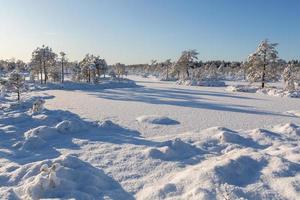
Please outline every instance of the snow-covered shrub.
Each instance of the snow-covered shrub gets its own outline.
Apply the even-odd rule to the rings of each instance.
[[[294,91],[295,89],[296,73],[295,69],[295,65],[293,63],[289,63],[291,64],[288,64],[284,70],[283,74],[283,78],[285,85],[285,90],[290,91]]]
[[[41,99],[38,99],[34,101],[31,112],[33,113],[31,114],[37,114],[42,112],[44,108],[45,100]]]

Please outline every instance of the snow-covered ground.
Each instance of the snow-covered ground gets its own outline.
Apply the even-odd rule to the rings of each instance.
[[[0,115],[0,199],[35,199],[46,198],[105,199],[255,199],[297,199],[300,195],[300,114],[300,100],[296,98],[284,98],[255,93],[234,93],[226,91],[224,87],[179,86],[172,82],[163,82],[149,78],[129,77],[137,82],[138,88],[133,84],[127,87],[106,89],[94,87],[58,88],[53,89],[43,88],[32,93],[33,98],[44,96],[46,109],[42,113],[31,115],[32,98],[19,105],[11,104],[10,100],[2,101]]]
[[[275,124],[292,122],[300,124],[300,118],[299,118],[285,112],[300,109],[299,99],[274,97],[262,94],[250,93],[239,93],[227,92],[224,87],[208,87],[186,86],[177,85],[173,82],[160,81],[150,78],[130,77],[138,82],[136,84],[144,87],[137,87],[101,90],[80,90],[75,91],[55,90],[39,92],[38,95],[46,94],[54,97],[46,101],[46,107],[50,109],[59,109],[68,110],[88,119],[97,120],[108,118],[121,125],[132,128],[139,131],[146,136],[162,136],[168,135],[172,137],[177,134],[185,131],[206,129],[210,127],[219,126],[225,127],[237,130],[242,129],[267,128]],[[141,124],[135,119],[145,115],[155,115],[168,117],[179,122],[179,124],[170,126],[159,126],[151,124]]]

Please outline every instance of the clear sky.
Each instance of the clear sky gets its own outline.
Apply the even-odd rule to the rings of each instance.
[[[43,44],[49,45],[56,52],[65,51],[71,60],[81,60],[86,53],[91,53],[102,56],[111,64],[118,62],[127,63],[148,63],[152,58],[160,61],[170,58],[174,61],[184,49],[197,49],[199,53],[199,59],[204,60],[218,59],[223,60],[244,60],[256,47],[260,41],[266,38],[273,42],[279,42],[279,54],[282,59],[300,59],[300,0],[0,0],[0,59],[5,59],[13,57],[28,61],[34,48]]]

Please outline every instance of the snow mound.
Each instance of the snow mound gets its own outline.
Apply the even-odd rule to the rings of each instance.
[[[249,156],[244,155],[242,156],[241,156],[236,159],[231,159],[226,162],[228,163],[224,163],[224,165],[215,167],[215,172],[218,177],[219,181],[225,183],[232,185],[238,186],[242,186],[242,187],[252,183],[256,181],[256,179],[260,176],[260,172],[262,168],[266,165],[266,161],[262,160],[258,160]]]
[[[265,94],[267,95],[279,97],[287,97],[296,98],[300,98],[300,91],[287,91],[282,89],[272,88],[265,88],[257,90],[257,93]]]
[[[284,134],[288,136],[300,136],[300,127],[292,123],[286,123],[288,124],[281,125],[277,125],[273,127],[273,131],[278,132]]]
[[[83,130],[84,130],[84,125],[78,121],[77,120],[71,121],[67,120],[63,120],[57,124],[53,127],[45,126],[40,126],[29,130],[24,133],[24,138],[26,139],[22,142],[16,144],[16,147],[20,147],[22,149],[32,150],[37,149],[41,149],[48,146],[49,142],[45,142],[47,141],[55,139],[59,139],[62,135],[73,133]]]
[[[98,122],[98,126],[104,129],[120,129],[120,126],[116,124],[110,120],[105,120]]]
[[[294,116],[300,117],[300,110],[290,110],[292,111],[287,111],[288,114],[292,114]]]
[[[118,194],[119,187],[118,183],[103,173],[103,171],[88,164],[73,156],[60,156],[59,158],[52,160],[48,160],[26,165],[17,171],[21,174],[23,174],[22,180],[22,184],[15,190],[18,197],[22,199],[31,199],[35,200],[43,198],[56,198],[65,199],[69,198],[84,199],[91,199],[107,197],[114,193]],[[126,199],[126,196],[122,197]]]
[[[169,118],[165,116],[148,115],[144,115],[146,116],[141,116],[136,118],[137,121],[141,123],[157,124],[162,125],[172,125],[179,124],[179,122],[175,120]]]
[[[262,146],[253,140],[253,139],[246,135],[243,135],[239,133],[229,129],[222,127],[213,127],[204,130],[198,133],[192,133],[200,136],[199,140],[195,142],[196,145],[201,147],[201,149],[205,150],[210,153],[215,152],[213,153],[219,154],[226,153],[232,150],[248,147],[253,148],[262,148]]]
[[[226,91],[231,92],[239,92],[254,93],[258,90],[258,87],[254,86],[246,85],[234,85],[226,87]]]
[[[176,83],[179,85],[192,86],[196,86],[213,87],[222,87],[226,86],[225,82],[221,81],[213,80],[202,81],[194,80],[178,80]]]
[[[56,125],[55,128],[56,128],[58,132],[63,133],[72,133],[82,131],[86,129],[86,125],[81,121],[73,119],[72,121],[68,120],[64,120]]]
[[[48,139],[52,139],[56,137],[57,137],[58,133],[57,129],[52,127],[44,126],[40,126],[35,128],[34,128],[24,133],[25,139],[28,139],[34,137],[39,137],[39,138],[47,140]]]
[[[22,148],[20,149],[31,150],[35,150],[42,149],[47,146],[47,142],[43,139],[37,136],[30,136],[30,137],[26,139],[23,143],[18,143],[15,145],[16,147],[20,146]]]
[[[171,140],[163,143],[162,147],[150,149],[149,154],[149,156],[156,159],[167,160],[178,160],[187,159],[198,154],[201,154],[201,150],[197,148],[190,144],[183,142],[181,139],[177,138],[175,140]]]

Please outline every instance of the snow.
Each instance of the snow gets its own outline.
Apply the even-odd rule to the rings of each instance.
[[[70,81],[65,81],[63,84],[59,83],[49,83],[45,86],[46,85],[31,85],[31,89],[33,90],[37,89],[42,90],[52,89],[65,90],[95,90],[111,88],[124,88],[137,87],[134,81],[133,81],[129,79],[120,79],[102,78],[99,83],[78,83]]]
[[[300,98],[300,91],[296,90],[297,91],[289,91],[278,88],[274,88],[272,87],[268,88],[264,88],[262,89],[256,86],[252,85],[231,85],[227,87],[226,86],[226,91],[231,92],[238,92],[255,93],[268,95],[270,96],[283,97]]]
[[[228,86],[226,89],[226,91],[233,92],[242,92],[255,93],[258,89],[258,87],[249,85],[230,85],[232,86]]]
[[[195,141],[197,147],[207,151],[203,156],[203,161],[186,168],[179,172],[171,173],[167,175],[158,182],[143,188],[137,195],[137,199],[237,199],[241,198],[250,199],[296,199],[299,195],[298,184],[300,180],[299,172],[300,168],[299,163],[300,159],[298,154],[300,150],[297,146],[299,143],[299,136],[295,138],[285,134],[299,129],[299,127],[289,124],[275,126],[272,133],[283,139],[282,142],[275,138],[266,138],[266,140],[271,140],[272,144],[265,146],[261,146],[257,144],[257,138],[242,138],[250,135],[254,136],[258,134],[257,130],[253,130],[233,133],[225,128],[217,127],[194,133],[189,137],[202,138]],[[251,143],[244,143],[245,140],[252,140]],[[287,185],[279,186],[281,181]],[[228,135],[224,138],[219,136]],[[289,154],[288,158],[285,154]]]
[[[175,120],[168,118],[170,117],[162,116],[151,115],[147,115],[145,116],[140,116],[136,118],[137,121],[141,123],[159,124],[164,125],[170,125],[176,124],[180,123]]]
[[[102,170],[95,168],[89,164],[80,160],[76,157],[69,155],[65,155],[54,159],[36,162],[22,166],[21,168],[17,170],[17,174],[21,180],[22,184],[15,189],[15,193],[22,199],[30,199],[59,198],[94,199],[95,197],[102,198],[108,197],[116,199],[119,198],[128,198],[127,194],[121,194],[124,192],[119,189],[119,184],[111,180],[111,178],[104,174]],[[25,175],[24,172],[28,172]]]
[[[297,115],[299,108],[299,98],[281,98],[255,93],[234,93],[225,91],[225,87],[192,87],[146,78],[130,77],[138,83],[133,87],[123,87],[103,88],[92,85],[82,87],[78,84],[75,90],[59,88],[51,85],[46,88],[29,93],[29,97],[19,104],[9,98],[1,99],[0,122],[0,199],[146,199],[295,199],[299,198],[300,168],[300,119]],[[33,102],[42,98],[45,102],[44,109],[35,115],[31,113]]]
[[[213,80],[202,81],[194,80],[180,80],[176,82],[176,83],[180,85],[191,86],[198,86],[215,87],[224,87],[226,85],[225,82],[221,81]]]
[[[179,138],[176,138],[176,139],[164,142],[163,141],[162,147],[150,149],[149,154],[150,157],[158,159],[167,160],[181,160],[186,159],[201,153],[200,149],[198,149],[192,145],[189,144],[184,142]]]
[[[300,98],[300,91],[287,91],[282,89],[272,88],[263,88],[265,89],[261,89],[256,92],[260,93],[265,94],[272,96],[285,97]]]
[[[290,110],[292,111],[288,111],[286,112],[295,116],[300,117],[300,110]]]

